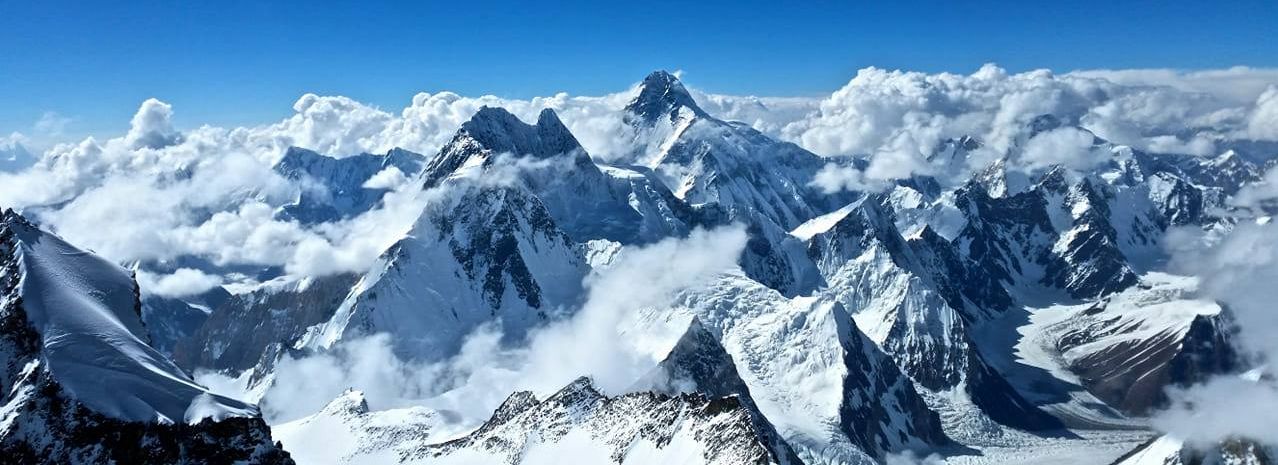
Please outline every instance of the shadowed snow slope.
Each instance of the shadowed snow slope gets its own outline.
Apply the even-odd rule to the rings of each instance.
[[[442,360],[457,352],[466,336],[484,323],[499,322],[504,335],[519,340],[533,327],[549,320],[557,308],[570,306],[580,294],[582,280],[588,270],[580,250],[573,245],[535,196],[518,187],[467,187],[460,178],[448,181],[458,189],[452,195],[428,206],[406,238],[393,245],[355,287],[330,320],[316,327],[302,339],[301,346],[327,349],[343,339],[379,333],[391,334],[396,356],[417,360]]]
[[[351,217],[368,211],[381,202],[383,195],[394,187],[388,180],[380,185],[373,180],[381,173],[396,173],[402,179],[414,177],[421,169],[425,162],[425,156],[399,149],[392,150],[383,155],[377,155],[365,153],[342,158],[334,158],[296,147],[290,147],[282,158],[272,169],[288,179],[299,182],[303,187],[294,203],[283,207],[284,215],[306,224],[326,222]]]
[[[649,308],[636,314],[635,332],[660,328],[685,328],[694,317],[711,333],[715,335],[735,363],[757,407],[805,462],[859,463],[897,451],[947,445],[951,442],[942,431],[938,415],[929,409],[910,381],[882,351],[860,331],[842,305],[827,298],[804,297],[789,299],[737,272],[726,274],[709,285],[680,292],[673,308]]]
[[[229,463],[292,464],[288,454],[275,447],[255,407],[210,393],[144,341],[147,333],[140,320],[140,305],[135,282],[123,268],[76,248],[34,226],[9,210],[0,215],[0,455],[2,463]]]
[[[140,320],[137,287],[129,273],[119,266],[70,245],[53,235],[44,232],[10,213],[3,226],[10,231],[23,276],[20,282],[20,296],[29,322],[41,336],[41,352],[55,379],[68,393],[94,410],[110,417],[133,421],[196,422],[207,417],[252,416],[256,410],[249,405],[210,394],[169,360],[145,342],[146,332]]]
[[[645,79],[638,95],[626,108],[626,117],[637,133],[636,152],[620,161],[652,168],[678,197],[692,204],[716,203],[726,210],[741,210],[764,216],[789,231],[809,219],[845,204],[850,194],[826,195],[810,185],[816,173],[827,164],[826,160],[794,144],[775,140],[744,124],[718,120],[701,110],[677,78],[663,70],[651,74]]]

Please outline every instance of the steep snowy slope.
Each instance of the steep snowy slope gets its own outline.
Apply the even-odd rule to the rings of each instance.
[[[1036,189],[1049,205],[1048,214],[1058,231],[1056,240],[1051,249],[1054,258],[1047,263],[1043,283],[1067,290],[1073,296],[1079,298],[1100,297],[1135,284],[1136,275],[1118,244],[1117,232],[1110,222],[1111,214],[1108,201],[1098,187],[1087,178],[1067,185],[1062,169],[1047,173]],[[1061,215],[1063,209],[1069,216]]]
[[[559,309],[571,307],[581,295],[581,281],[588,270],[581,252],[557,225],[539,199],[520,187],[497,187],[476,185],[462,177],[445,182],[449,192],[428,205],[407,236],[385,252],[369,273],[362,277],[329,320],[310,329],[297,345],[312,349],[327,349],[343,339],[387,332],[398,356],[421,360],[441,360],[456,352],[464,337],[483,323],[499,322],[504,335],[512,341],[519,340],[531,328],[549,320]]]
[[[982,265],[984,271],[1008,286],[1045,285],[1062,290],[1076,298],[1094,298],[1126,288],[1136,282],[1136,275],[1118,244],[1117,233],[1110,221],[1109,203],[1087,177],[1071,182],[1069,173],[1059,168],[1047,172],[1028,190],[1001,197],[993,197],[981,183],[969,182],[957,191],[954,199],[966,222],[956,241],[964,254]]]
[[[4,393],[0,416],[0,455],[32,463],[132,461],[149,463],[254,460],[264,463],[291,463],[287,456],[273,446],[255,407],[213,394],[190,379],[183,371],[146,343],[136,284],[125,269],[74,247],[31,224],[10,210],[0,214],[0,335],[0,389]]]
[[[395,180],[394,172],[398,172],[399,179],[411,179],[420,172],[425,162],[424,156],[401,149],[394,149],[385,154],[379,155],[365,153],[341,158],[335,158],[297,147],[290,147],[280,161],[275,165],[274,170],[288,179],[298,182],[302,188],[294,202],[283,207],[284,218],[295,219],[304,224],[311,224],[351,217],[370,210],[380,202],[384,194],[394,186],[387,184]],[[384,183],[370,182],[377,175],[385,172],[388,177]]]
[[[430,187],[451,176],[484,176],[497,179],[514,178],[526,186],[540,199],[557,223],[576,242],[604,239],[627,244],[644,243],[667,237],[684,235],[697,226],[707,227],[737,222],[747,224],[751,242],[741,261],[750,276],[791,296],[815,288],[820,279],[810,261],[803,257],[802,244],[791,237],[768,216],[755,215],[754,210],[713,203],[692,206],[676,196],[658,179],[659,175],[648,167],[596,165],[550,109],[543,111],[535,125],[525,124],[503,109],[485,107],[475,114],[430,163],[425,172],[426,185]]]
[[[317,413],[301,419],[272,427],[272,432],[284,447],[303,465],[376,464],[396,463],[409,452],[429,444],[433,431],[443,420],[438,413],[421,407],[415,407],[371,412],[362,392],[348,391],[333,400]]]
[[[725,210],[742,210],[760,214],[789,231],[810,218],[832,211],[846,203],[851,194],[825,195],[808,184],[827,161],[793,144],[774,140],[744,124],[718,120],[703,111],[676,77],[664,71],[656,71],[645,78],[637,96],[626,108],[627,118],[637,134],[635,152],[621,162],[651,167],[678,197],[692,204],[716,203]]]
[[[747,276],[790,297],[810,294],[824,283],[824,279],[816,265],[808,255],[805,243],[765,217],[745,215],[735,212],[722,222],[737,222],[747,225],[748,242],[739,260],[740,265]]]
[[[551,110],[543,111],[536,125],[528,125],[501,108],[483,108],[466,123],[427,168],[425,177],[428,187],[450,176],[513,177],[525,185],[540,199],[556,222],[576,242],[604,239],[627,244],[647,243],[665,237],[685,235],[696,226],[706,227],[738,222],[749,225],[750,243],[741,263],[750,276],[791,296],[815,288],[820,279],[810,261],[803,257],[802,245],[766,216],[755,216],[751,210],[725,209],[719,204],[691,206],[671,193],[652,170],[644,167],[601,166],[594,163]]]
[[[429,162],[425,172],[426,187],[433,187],[451,176],[462,174],[472,176],[485,175],[495,179],[512,178],[527,185],[540,199],[555,220],[575,241],[582,242],[594,239],[606,239],[624,243],[642,243],[684,233],[703,222],[699,213],[676,198],[646,168],[598,167],[551,109],[543,110],[535,125],[526,124],[504,109],[484,107],[462,126],[451,141]]]
[[[682,292],[673,308],[647,309],[634,316],[633,331],[661,333],[657,328],[686,328],[694,317],[716,337],[733,360],[760,412],[806,463],[863,463],[892,451],[928,448],[950,444],[935,413],[931,411],[896,365],[860,332],[842,306],[827,299],[801,298],[789,299],[735,271],[706,286]]]
[[[542,401],[527,392],[515,393],[496,411],[491,419],[468,436],[404,453],[405,462],[446,463],[451,459],[461,463],[553,463],[569,458],[586,463],[652,464],[657,463],[717,464],[774,464],[779,462],[759,440],[749,415],[737,397],[709,398],[699,394],[667,395],[644,392],[609,398],[596,390],[589,379],[581,378]]]
[[[870,196],[851,207],[846,215],[809,239],[809,252],[826,278],[828,294],[853,312],[853,317],[869,338],[884,349],[920,388],[942,395],[930,397],[938,402],[937,408],[962,408],[944,403],[970,402],[996,422],[1015,427],[1034,430],[1059,428],[1063,425],[1022,398],[984,359],[970,339],[967,327],[999,313],[1010,304],[1010,298],[997,286],[975,270],[975,265],[959,257],[952,245],[926,227],[908,241],[900,236],[878,196]],[[954,396],[955,391],[967,394]]]
[[[770,423],[759,410],[746,384],[741,378],[736,366],[731,357],[715,337],[694,317],[686,330],[663,360],[646,376],[635,383],[633,391],[651,390],[673,396],[681,393],[698,392],[712,398],[735,396],[749,415],[753,427],[760,441],[779,464],[801,464],[802,462]]]

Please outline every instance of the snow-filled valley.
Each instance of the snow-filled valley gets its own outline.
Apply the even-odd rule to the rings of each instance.
[[[142,108],[129,135],[83,151],[10,152],[0,182],[73,178],[72,171],[93,163],[69,188],[46,196],[0,196],[0,463],[599,464],[1121,464],[1273,463],[1276,451],[1269,417],[1220,422],[1202,399],[1228,388],[1264,399],[1278,388],[1269,363],[1276,231],[1270,217],[1278,207],[1278,143],[1217,130],[1212,153],[1198,154],[1109,139],[1089,106],[1082,115],[1054,107],[1017,113],[1002,100],[954,127],[928,129],[913,169],[893,170],[883,160],[909,151],[819,154],[791,132],[835,123],[819,119],[780,126],[735,118],[777,102],[754,99],[745,110],[685,86],[676,74],[657,70],[624,93],[592,100],[478,106],[444,128],[398,127],[433,141],[408,148],[371,143],[385,134],[347,135],[361,144],[307,144],[303,138],[260,138],[254,131],[176,133],[159,101]],[[930,78],[913,93],[958,86],[968,98],[1002,80],[1054,80],[984,69],[976,75]],[[1087,89],[1107,83],[1060,78],[1056,90],[1100,107],[1109,101]],[[888,76],[869,73],[837,96],[888,105],[891,95],[851,95]],[[235,153],[217,160],[202,152],[224,137],[234,139]],[[119,207],[101,193],[113,189],[145,207]],[[121,232],[117,212],[148,212]],[[607,118],[605,144],[592,124],[583,116]]]

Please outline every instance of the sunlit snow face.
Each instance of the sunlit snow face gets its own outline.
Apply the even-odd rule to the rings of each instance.
[[[669,239],[644,247],[626,250],[609,266],[588,277],[585,302],[570,317],[531,331],[525,345],[503,345],[499,326],[486,324],[468,336],[456,356],[446,361],[422,363],[396,356],[386,335],[346,342],[323,354],[280,362],[275,372],[275,381],[263,399],[264,410],[273,420],[288,421],[311,413],[351,386],[364,391],[375,409],[415,404],[460,416],[450,427],[470,427],[486,418],[501,401],[516,390],[529,389],[544,397],[581,376],[590,376],[601,390],[610,393],[625,393],[663,357],[679,334],[664,335],[625,331],[636,309],[662,306],[678,291],[733,268],[745,242],[744,228],[733,226],[708,231],[698,230],[685,239]]]

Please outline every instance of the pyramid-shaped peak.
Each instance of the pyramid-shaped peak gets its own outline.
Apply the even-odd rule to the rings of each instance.
[[[320,411],[330,415],[360,415],[369,413],[369,407],[366,400],[365,394],[361,391],[353,389],[348,389],[332,400]]]
[[[705,115],[704,111],[700,109],[691,95],[676,76],[668,72],[660,70],[653,72],[646,77],[642,83],[638,95],[627,105],[626,110],[644,122],[650,124],[655,122],[666,115],[670,115],[681,108],[685,108],[697,115]]]
[[[546,401],[553,404],[567,405],[578,404],[588,404],[602,399],[606,396],[599,392],[591,378],[583,376],[578,378],[549,397]]]
[[[645,87],[661,87],[665,88],[677,86],[682,88],[682,84],[676,75],[664,70],[656,70],[646,76],[643,83]]]
[[[560,127],[565,127],[555,111],[550,108],[545,108],[538,114],[537,126]]]
[[[15,140],[8,143],[0,142],[0,172],[14,172],[23,170],[35,164],[38,157],[30,152],[25,146]]]

